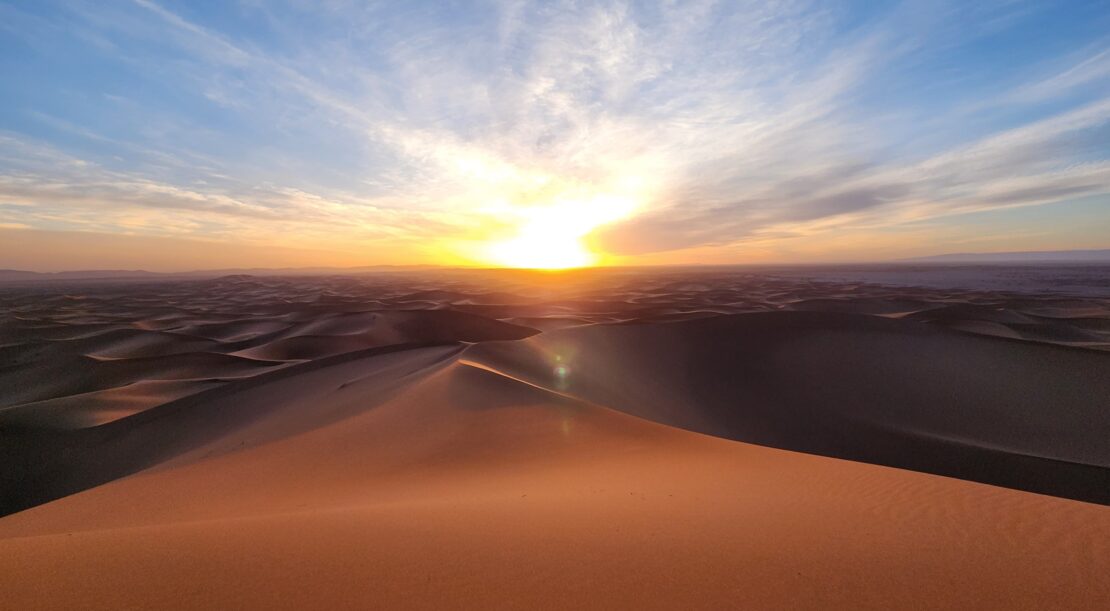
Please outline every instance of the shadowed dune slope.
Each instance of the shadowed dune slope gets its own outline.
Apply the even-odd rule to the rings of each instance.
[[[826,312],[770,312],[716,317],[668,324],[595,326],[549,332],[522,342],[482,344],[467,357],[541,386],[603,404],[643,418],[712,435],[777,447],[900,467],[1102,503],[1110,503],[1110,409],[1110,355],[1102,352],[970,335],[908,321]]]
[[[40,427],[48,429],[90,427],[233,379],[250,377],[298,361],[314,360],[355,351],[402,344],[522,339],[540,332],[536,329],[455,311],[438,310],[398,311],[321,312],[300,322],[287,315],[259,320],[238,319],[221,323],[199,323],[177,326],[173,332],[147,329],[135,322],[98,326],[17,322],[0,331],[0,431]],[[144,314],[141,310],[129,313],[136,318]]]
[[[375,369],[366,375],[388,378],[392,383],[383,383],[371,399],[392,390],[396,384],[458,350],[458,344],[420,350],[418,344],[404,344],[355,352],[294,366],[181,398],[95,427],[72,430],[0,430],[0,512],[8,513],[29,507],[146,469],[209,444],[259,420],[278,427],[284,409],[295,409],[358,378],[361,360],[377,357]],[[326,412],[313,408],[305,417],[311,422],[326,419]]]

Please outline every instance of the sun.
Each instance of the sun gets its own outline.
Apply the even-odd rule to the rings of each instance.
[[[601,257],[583,244],[586,236],[599,227],[625,217],[638,206],[634,198],[609,194],[596,194],[591,196],[572,199],[557,199],[543,205],[517,207],[514,212],[518,217],[515,232],[509,237],[492,241],[486,247],[482,258],[491,263],[508,267],[557,270],[597,265]]]
[[[522,231],[517,237],[491,244],[487,250],[487,259],[495,263],[509,267],[556,270],[591,266],[597,261],[598,256],[583,245],[580,236],[539,229]]]
[[[613,255],[590,248],[600,242],[589,238],[600,228],[632,217],[656,198],[656,189],[666,168],[661,158],[645,154],[634,157],[599,161],[581,175],[557,173],[518,165],[493,156],[455,147],[446,147],[444,167],[454,175],[455,192],[445,200],[465,214],[458,233],[448,239],[427,244],[441,257],[469,265],[556,270],[600,265],[616,260]]]

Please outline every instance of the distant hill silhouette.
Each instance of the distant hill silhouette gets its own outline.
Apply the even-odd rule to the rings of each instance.
[[[84,270],[53,272],[39,272],[5,269],[0,269],[0,282],[31,282],[57,280],[155,279],[207,278],[231,275],[307,275],[348,274],[425,269],[433,266],[364,266],[345,268],[338,267],[286,268],[260,268],[205,270],[178,272],[154,272],[142,270]]]
[[[902,262],[970,263],[1041,263],[1064,262],[1103,262],[1110,263],[1110,249],[1093,250],[1039,251],[984,253],[958,253],[903,259]]]

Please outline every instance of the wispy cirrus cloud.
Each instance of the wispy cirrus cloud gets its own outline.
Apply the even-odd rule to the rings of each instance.
[[[605,251],[627,256],[738,244],[904,224],[968,213],[1050,203],[1110,192],[1110,71],[1099,23],[1110,25],[1095,3],[1064,8],[1023,3],[901,3],[877,9],[823,2],[484,2],[455,6],[415,3],[239,4],[212,11],[138,1],[4,9],[27,28],[5,34],[44,73],[16,80],[33,93],[8,104],[0,150],[0,222],[46,228],[82,228],[264,241],[277,234],[346,245],[385,240],[401,249],[435,240],[453,244],[508,233],[531,206],[558,206],[574,198],[620,207],[588,238]],[[1057,19],[1070,40],[1045,38],[1043,54],[1023,54],[1030,27]],[[51,68],[80,53],[88,53],[89,75]],[[29,45],[44,30],[76,34],[70,39]]]

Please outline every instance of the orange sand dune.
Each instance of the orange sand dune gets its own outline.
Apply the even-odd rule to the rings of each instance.
[[[665,427],[561,396],[459,360],[459,348],[443,347],[369,356],[264,384],[213,402],[207,413],[173,422],[194,444],[152,469],[0,520],[0,585],[13,608],[384,607],[432,608],[798,607],[903,608],[927,601],[934,608],[1094,608],[1110,602],[1110,514],[1102,507],[899,470],[761,448]],[[160,418],[137,424],[158,431]]]

